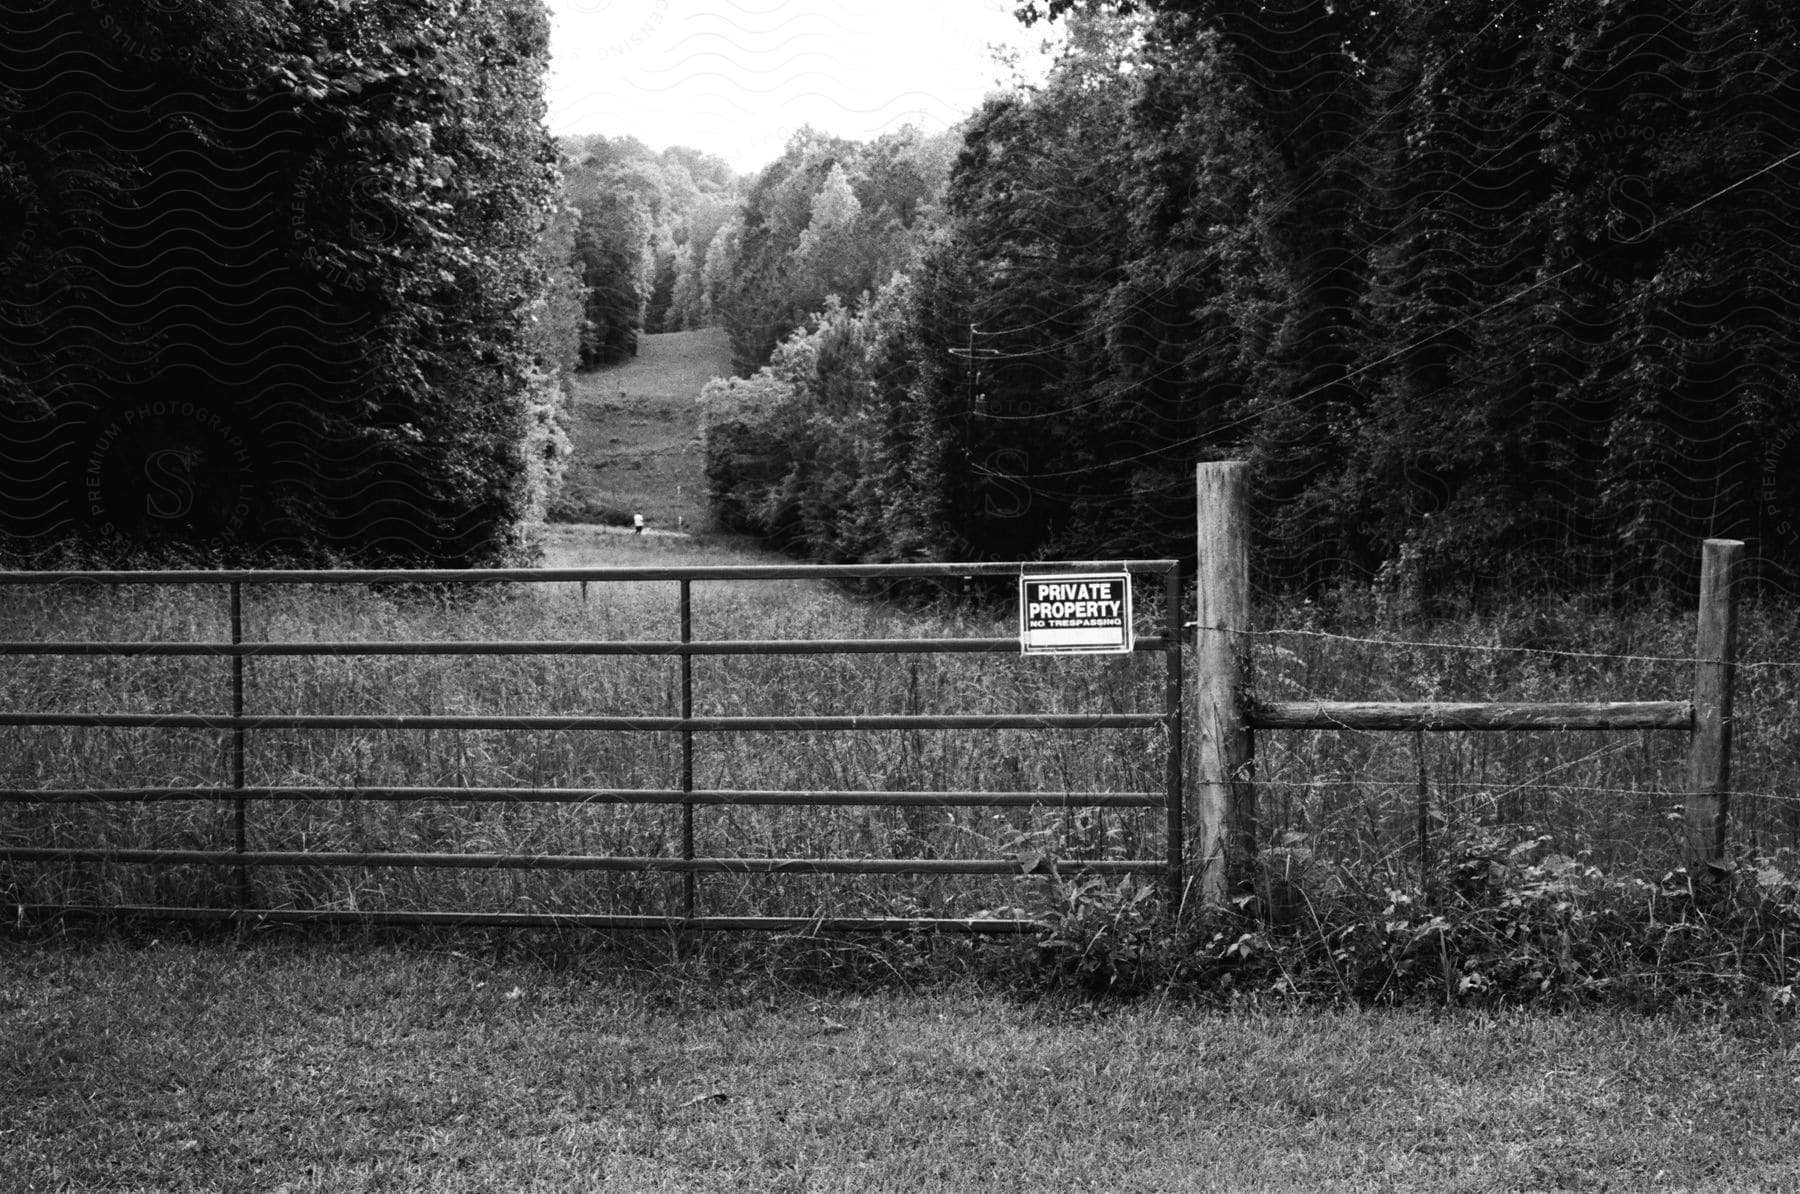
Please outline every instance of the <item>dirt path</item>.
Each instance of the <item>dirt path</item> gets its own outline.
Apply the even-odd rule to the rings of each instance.
[[[588,524],[553,524],[547,528],[543,565],[551,568],[678,567],[794,564],[794,560],[762,549],[749,540],[709,535],[697,536],[649,531],[638,537],[628,529]],[[822,580],[770,582],[703,582],[695,587],[700,604],[730,602],[734,592],[738,599],[779,601],[812,610],[826,608],[850,611],[854,603]],[[675,587],[668,581],[607,582],[606,592],[618,597],[660,601],[671,600]],[[580,583],[534,585],[540,592],[560,600],[582,600]]]

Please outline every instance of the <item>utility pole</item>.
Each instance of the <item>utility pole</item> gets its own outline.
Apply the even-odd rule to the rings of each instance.
[[[967,348],[968,358],[970,363],[969,378],[969,410],[974,411],[977,403],[979,368],[979,364],[975,354],[975,339],[976,325],[972,320],[969,325]]]
[[[967,411],[971,414],[985,415],[987,411],[986,396],[980,387],[980,363],[985,359],[991,359],[999,355],[998,349],[977,349],[974,342],[978,332],[977,324],[972,321],[968,325],[968,330],[966,347],[962,349],[951,348],[947,350],[949,355],[967,360],[968,364],[967,385]]]

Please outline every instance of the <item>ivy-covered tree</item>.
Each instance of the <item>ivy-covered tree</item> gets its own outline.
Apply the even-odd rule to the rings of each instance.
[[[535,458],[541,461],[560,392],[558,352],[532,327],[558,265],[540,251],[555,189],[555,152],[541,124],[547,25],[537,0],[405,0],[382,7],[302,0],[276,6],[242,0],[122,6],[39,0],[0,15],[0,187],[11,241],[0,261],[0,419],[6,420],[0,527],[9,555],[30,559],[77,540],[94,556],[144,553],[199,559],[287,558],[471,564],[519,558],[527,551]]]

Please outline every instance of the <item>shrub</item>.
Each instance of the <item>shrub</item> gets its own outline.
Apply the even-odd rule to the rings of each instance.
[[[1141,880],[1063,879],[1050,868],[1032,911],[1042,923],[1028,966],[1043,988],[1127,997],[1153,991],[1211,1001],[1244,998],[1329,1001],[1367,1005],[1536,1006],[1555,1008],[1592,1005],[1654,1011],[1678,1007],[1732,1013],[1783,1014],[1793,1006],[1800,949],[1800,876],[1791,852],[1769,857],[1745,852],[1726,881],[1703,882],[1676,868],[1654,882],[1608,875],[1580,859],[1549,851],[1544,835],[1486,831],[1459,845],[1424,887],[1382,887],[1356,875],[1337,875],[1329,887],[1316,877],[1291,919],[1269,918],[1269,904],[1252,899],[1171,919],[1154,888]]]

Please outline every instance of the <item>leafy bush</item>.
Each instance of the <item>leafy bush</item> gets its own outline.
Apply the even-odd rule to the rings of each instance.
[[[1173,944],[1162,919],[1164,905],[1152,883],[1131,875],[1113,883],[1095,875],[1067,881],[1052,876],[1040,893],[1034,916],[1044,925],[1036,940],[1036,963],[1046,979],[1091,993],[1110,992],[1133,993],[1153,984],[1167,966],[1167,954]]]
[[[1639,1011],[1684,1007],[1736,1013],[1784,1013],[1795,1004],[1795,970],[1800,967],[1800,875],[1794,854],[1741,856],[1729,880],[1709,886],[1677,868],[1653,882],[1607,875],[1579,859],[1548,851],[1546,837],[1485,831],[1460,844],[1423,888],[1383,887],[1340,874],[1296,901],[1293,919],[1270,918],[1271,902],[1246,897],[1229,909],[1206,909],[1171,919],[1155,889],[1140,879],[1062,878],[1050,866],[1033,911],[1042,924],[1029,968],[1046,988],[1122,996],[1158,991],[1206,1000],[1250,998],[1390,1005],[1541,1006],[1604,1005]]]

